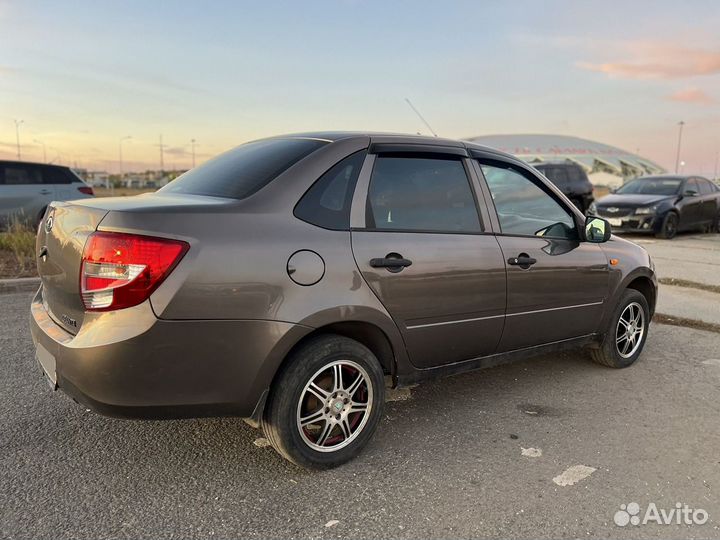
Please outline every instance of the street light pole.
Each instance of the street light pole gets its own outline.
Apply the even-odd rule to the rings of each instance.
[[[192,138],[194,139],[191,139],[192,162],[192,168],[195,168],[196,163],[195,158],[195,151],[196,139]]]
[[[677,174],[679,169],[680,159],[681,146],[683,127],[686,123],[683,121],[678,122],[679,130],[677,149],[677,153],[676,158],[675,173]]]
[[[17,155],[17,159],[21,161],[21,150],[19,132],[19,128],[20,124],[24,123],[24,120],[22,120],[14,119],[16,130],[16,135]]]
[[[47,159],[46,144],[43,142],[39,140],[36,139],[32,141],[38,144],[42,145],[43,149],[43,162],[46,163],[47,163]]]

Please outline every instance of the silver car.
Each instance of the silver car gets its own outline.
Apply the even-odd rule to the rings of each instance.
[[[41,220],[48,205],[52,201],[66,201],[91,197],[94,195],[91,187],[86,184],[70,168],[63,166],[42,164],[17,161],[0,161],[0,226],[6,225],[11,221],[15,219],[36,224]]]

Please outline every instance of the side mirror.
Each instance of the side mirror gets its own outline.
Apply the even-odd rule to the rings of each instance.
[[[683,196],[692,197],[699,195],[697,194],[699,193],[695,190],[692,189],[688,189],[683,192]]]
[[[593,216],[586,217],[585,226],[585,240],[589,242],[600,243],[607,242],[611,236],[611,225],[607,220]]]

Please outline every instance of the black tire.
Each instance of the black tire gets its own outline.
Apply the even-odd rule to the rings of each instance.
[[[720,233],[720,211],[715,217],[715,218],[710,228],[709,232],[712,233]]]
[[[263,419],[263,430],[270,443],[283,457],[300,466],[311,469],[325,469],[335,467],[357,456],[372,436],[382,415],[384,404],[385,392],[383,371],[378,360],[368,348],[356,341],[339,335],[325,334],[313,338],[292,353],[278,375],[271,388]],[[361,383],[354,393],[345,396],[346,410],[342,409],[342,420],[336,422],[328,412],[333,407],[343,405],[342,396],[333,397],[333,388],[337,389],[335,367],[340,370],[341,378],[348,376],[349,381],[355,381],[353,369],[357,376],[366,376],[370,384]],[[298,419],[302,417],[301,411],[309,402],[315,399],[315,404],[305,418],[320,415],[317,425],[313,422],[306,428],[301,428]],[[327,402],[321,401],[318,395],[306,387],[313,381],[318,381],[321,390],[327,391]],[[353,400],[358,399],[357,406],[363,406],[357,396],[365,393],[366,413],[352,412]],[[317,450],[311,445],[318,442],[324,448],[334,446],[328,443],[342,436],[342,440],[336,444],[337,450]],[[322,384],[326,377],[333,377],[328,386]],[[344,387],[341,379],[340,389],[353,385],[346,381]],[[349,438],[344,436],[346,428],[350,434]],[[311,431],[320,432],[313,442],[315,436]],[[332,426],[326,435],[326,426]],[[326,442],[320,441],[325,433]],[[353,366],[361,368],[364,374]]]
[[[598,349],[590,349],[592,361],[611,368],[626,368],[633,364],[641,354],[648,334],[650,319],[648,303],[644,295],[633,289],[626,289],[622,294],[606,329],[603,341]],[[620,349],[624,348],[626,344],[623,340],[618,344],[619,322],[621,317],[631,305],[640,307],[642,311],[643,330],[635,347],[626,349],[624,356]]]
[[[660,238],[666,239],[670,239],[674,238],[677,234],[678,230],[679,219],[677,213],[670,211],[665,217],[663,221],[662,227],[660,231],[656,236]]]

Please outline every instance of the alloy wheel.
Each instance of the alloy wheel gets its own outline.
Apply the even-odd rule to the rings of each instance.
[[[645,330],[645,316],[642,306],[636,302],[632,302],[625,307],[621,314],[617,324],[616,333],[616,346],[618,354],[624,358],[628,358],[634,355],[640,347]]]
[[[305,386],[300,396],[296,412],[297,427],[304,442],[314,450],[322,452],[332,452],[343,448],[355,440],[365,427],[373,406],[373,391],[371,379],[366,371],[358,364],[350,360],[339,360],[325,366],[316,372]]]

